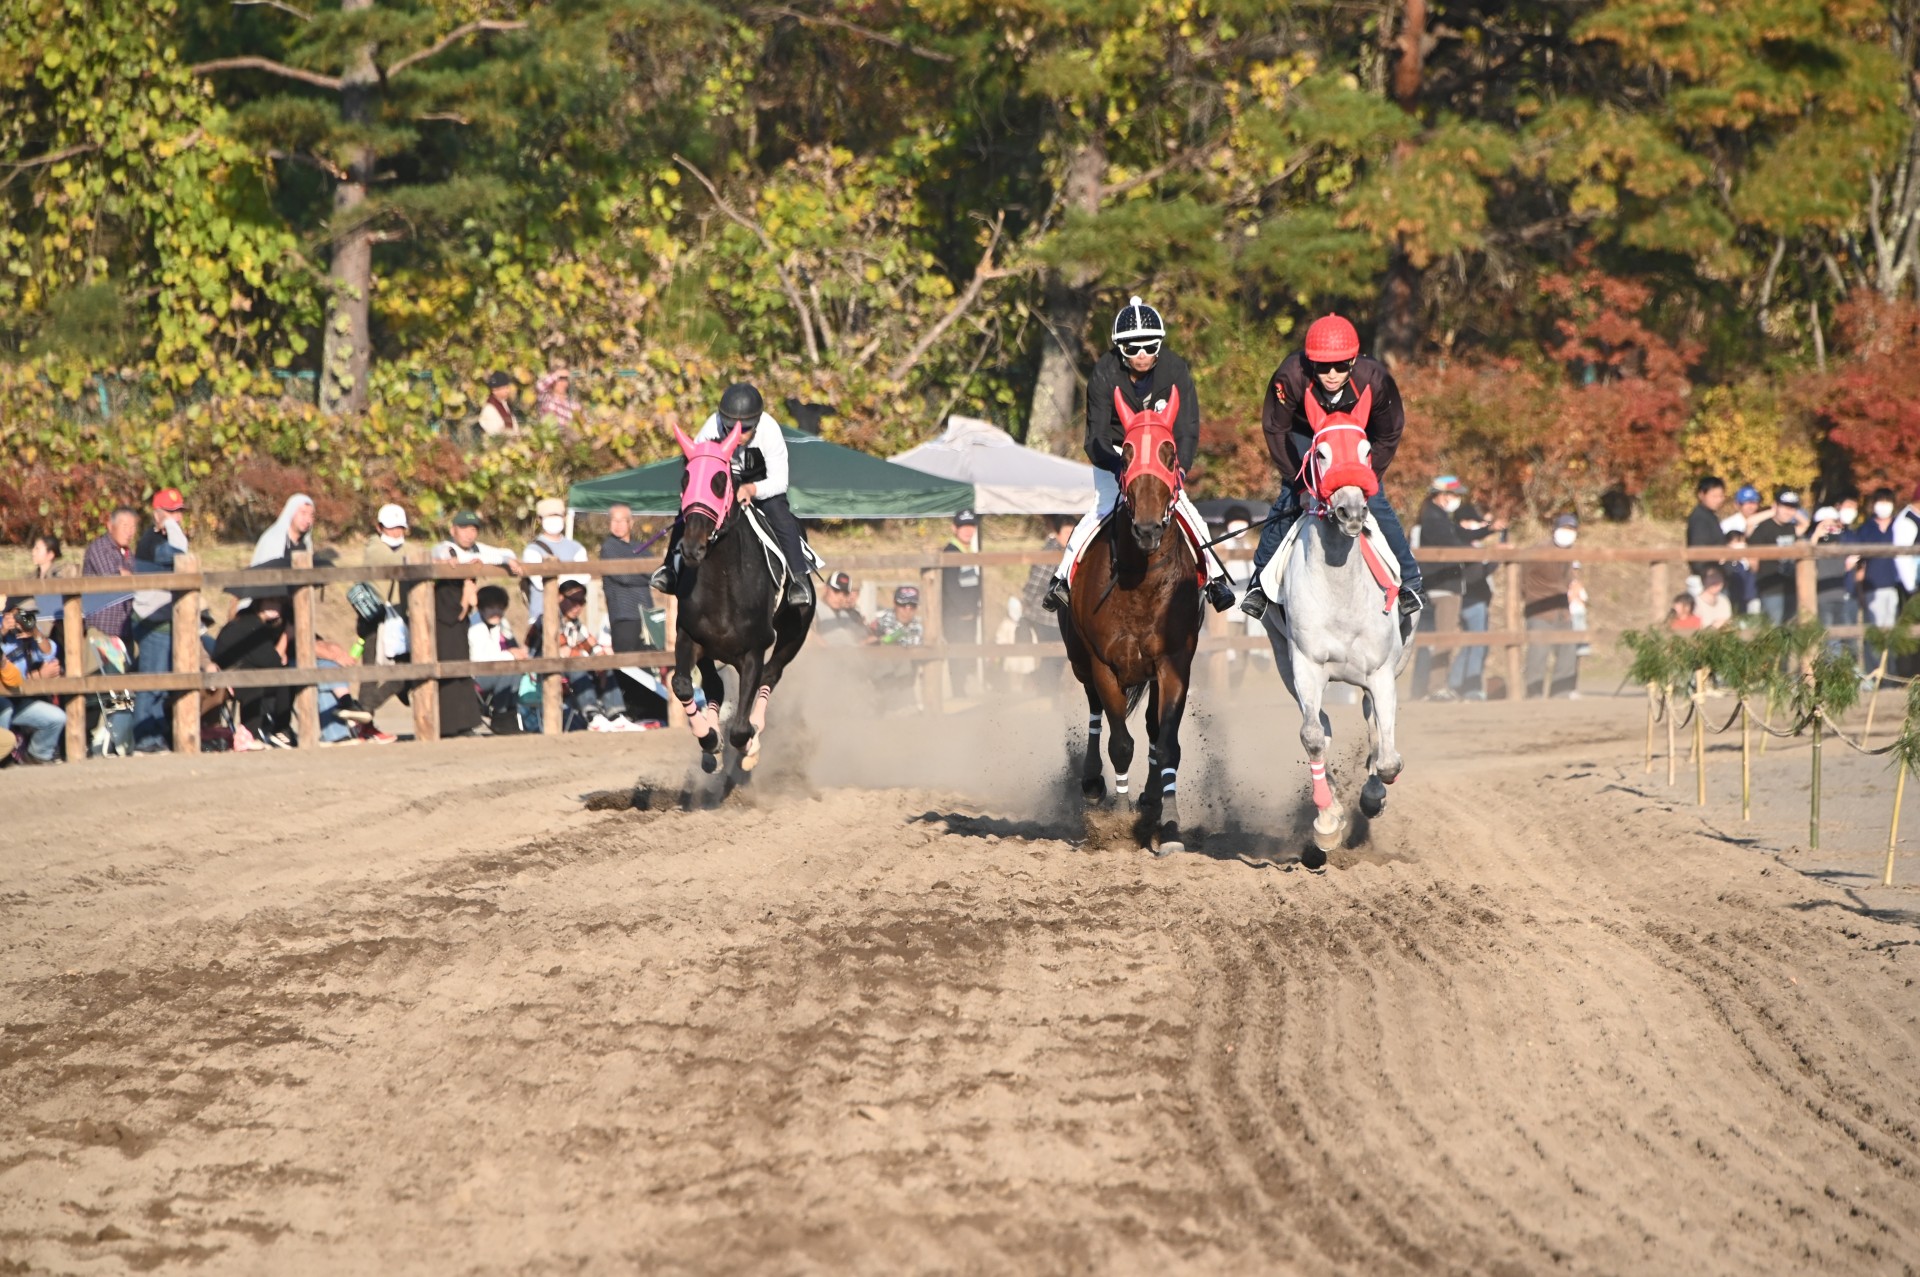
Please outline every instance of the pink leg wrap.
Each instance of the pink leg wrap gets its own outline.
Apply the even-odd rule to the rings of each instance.
[[[1310,763],[1313,799],[1317,808],[1324,810],[1332,805],[1333,796],[1326,777],[1326,765],[1322,762]]]
[[[681,706],[686,717],[689,728],[696,740],[700,740],[718,728],[718,713],[714,706],[697,707],[692,700],[683,700]]]
[[[749,716],[752,725],[756,733],[765,731],[768,704],[772,689],[763,686],[759,689]]]

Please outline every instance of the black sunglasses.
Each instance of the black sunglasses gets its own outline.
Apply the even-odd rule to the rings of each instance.
[[[1119,348],[1122,354],[1128,357],[1133,357],[1143,355],[1157,355],[1160,351],[1162,344],[1162,339],[1146,339],[1148,340],[1129,341],[1119,343]]]
[[[1312,372],[1316,375],[1332,372],[1342,373],[1351,371],[1355,366],[1356,361],[1353,357],[1342,361],[1327,363],[1309,362]]]

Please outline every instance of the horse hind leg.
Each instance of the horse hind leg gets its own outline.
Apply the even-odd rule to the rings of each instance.
[[[764,701],[771,691],[762,686],[763,659],[758,652],[749,652],[736,667],[739,691],[728,735],[729,743],[741,754],[741,770],[750,772],[757,763],[759,746],[758,733],[764,722]]]
[[[1159,788],[1159,802],[1151,846],[1155,855],[1162,857],[1186,850],[1181,830],[1177,794],[1177,774],[1181,759],[1179,734],[1191,670],[1167,665],[1160,672],[1156,688],[1159,712],[1156,739],[1150,755],[1157,769],[1152,780]]]

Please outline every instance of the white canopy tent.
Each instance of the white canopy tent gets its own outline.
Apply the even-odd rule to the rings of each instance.
[[[928,474],[974,485],[978,514],[1081,514],[1095,502],[1094,467],[1084,462],[1066,459],[1027,448],[987,421],[954,414],[940,437],[890,458],[891,462]]]

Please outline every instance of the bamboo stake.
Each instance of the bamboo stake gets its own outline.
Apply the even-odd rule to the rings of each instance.
[[[1695,674],[1694,735],[1693,745],[1696,771],[1696,805],[1703,807],[1706,803],[1704,698],[1708,671],[1698,668]]]
[[[1645,774],[1652,774],[1654,770],[1655,729],[1657,719],[1658,691],[1650,682],[1646,688],[1648,702],[1645,757]]]
[[[1665,689],[1667,716],[1667,784],[1671,786],[1677,783],[1677,771],[1676,710],[1673,702],[1671,685]]]
[[[1809,850],[1818,852],[1820,845],[1821,766],[1822,744],[1822,719],[1817,713],[1813,716],[1811,742],[1811,771]]]
[[[1750,712],[1744,699],[1741,703],[1742,755],[1742,819],[1748,823],[1751,819],[1751,759]]]
[[[1763,723],[1765,730],[1761,739],[1760,754],[1764,757],[1768,750],[1769,743],[1772,738],[1771,725],[1773,707],[1770,701]]]
[[[1873,676],[1873,687],[1869,695],[1866,719],[1862,740],[1862,747],[1870,746],[1878,697],[1887,668],[1888,652],[1883,650]]]
[[[1883,876],[1883,885],[1889,886],[1893,884],[1895,853],[1907,772],[1905,759],[1900,762],[1893,809],[1893,814],[1889,834],[1887,854]]]

